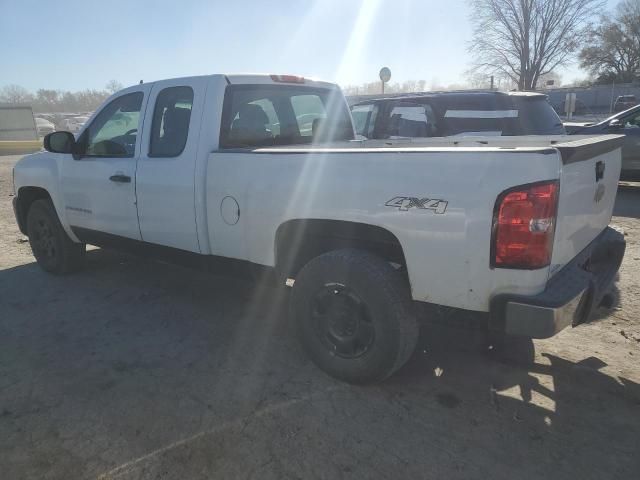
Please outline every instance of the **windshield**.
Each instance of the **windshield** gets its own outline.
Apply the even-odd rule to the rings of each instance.
[[[220,141],[221,148],[240,148],[264,146],[274,146],[319,143],[354,139],[354,134],[349,112],[340,91],[336,89],[313,88],[276,85],[237,85],[227,87],[225,94]]]

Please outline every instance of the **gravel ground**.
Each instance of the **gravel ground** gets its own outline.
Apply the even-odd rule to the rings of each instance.
[[[563,332],[551,340],[536,342],[535,363],[519,366],[498,363],[460,344],[453,335],[434,338],[424,333],[417,352],[406,367],[382,385],[355,388],[332,380],[310,364],[292,336],[286,317],[286,293],[237,279],[218,277],[99,249],[89,251],[87,268],[76,276],[48,276],[37,267],[23,235],[17,229],[10,206],[11,168],[19,157],[0,156],[0,479],[19,479],[394,478],[482,479],[637,479],[640,471],[640,319],[638,313],[640,278],[640,186],[629,185],[621,187],[613,221],[627,231],[628,251],[614,291],[614,308],[600,309],[592,322]]]

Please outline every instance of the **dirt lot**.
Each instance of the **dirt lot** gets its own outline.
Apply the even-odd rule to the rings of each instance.
[[[524,367],[502,364],[464,347],[450,335],[446,341],[424,335],[416,354],[405,368],[381,386],[353,387],[333,381],[310,364],[292,336],[284,302],[276,290],[97,249],[89,251],[87,270],[74,276],[56,277],[43,273],[34,262],[27,243],[15,225],[10,205],[11,167],[19,157],[0,156],[0,479],[19,479],[390,478],[478,479],[638,479],[640,474],[640,269],[640,186],[622,187],[613,220],[627,231],[628,250],[615,291],[615,308],[600,311],[592,323],[565,331],[552,340],[536,342],[536,363]]]

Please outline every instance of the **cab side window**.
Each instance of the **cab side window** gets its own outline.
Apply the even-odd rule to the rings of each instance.
[[[103,157],[134,157],[139,119],[143,96],[143,92],[136,92],[118,97],[106,106],[96,117],[83,133],[79,141],[86,156]]]
[[[175,157],[180,155],[184,150],[187,140],[194,94],[192,88],[187,86],[165,88],[157,96],[153,117],[150,143],[149,148],[149,157]]]

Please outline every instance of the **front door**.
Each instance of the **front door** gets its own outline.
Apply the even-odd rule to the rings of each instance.
[[[61,179],[63,202],[66,217],[72,229],[80,239],[87,238],[94,238],[96,234],[105,233],[137,240],[141,239],[138,221],[135,190],[135,180],[136,158],[139,154],[138,134],[141,130],[143,106],[149,89],[144,85],[123,94],[112,100],[98,113],[77,138],[78,152],[75,156],[67,155],[62,163]]]

